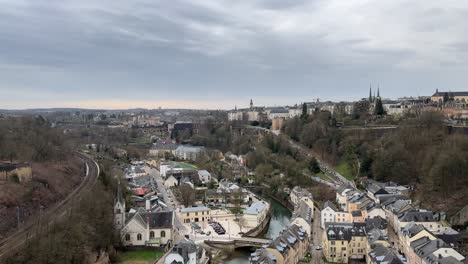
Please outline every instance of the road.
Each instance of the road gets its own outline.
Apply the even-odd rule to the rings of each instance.
[[[312,259],[312,263],[316,264],[323,263],[322,257],[323,255],[322,250],[317,250],[314,248],[318,245],[322,246],[321,240],[322,238],[322,230],[320,226],[321,220],[321,214],[319,208],[315,207],[312,234],[312,242],[313,246],[311,246]]]
[[[0,264],[2,259],[15,252],[29,239],[33,239],[35,235],[35,230],[39,230],[42,225],[51,225],[55,221],[61,219],[72,206],[75,201],[80,199],[80,197],[92,188],[97,181],[100,172],[99,165],[89,157],[81,153],[77,153],[77,156],[87,164],[87,172],[79,186],[74,190],[63,200],[42,212],[39,217],[39,222],[37,217],[32,219],[25,223],[22,228],[0,241]]]
[[[178,207],[177,205],[177,201],[171,191],[166,189],[164,185],[164,181],[161,176],[159,172],[156,169],[152,168],[151,173],[157,185],[159,192],[162,196],[164,201],[167,205],[167,209],[171,211],[174,211],[175,215],[175,219],[174,224],[175,228],[178,232],[180,237],[184,235],[189,233],[189,230],[183,225],[178,216],[177,211]],[[173,202],[170,201],[172,200]]]

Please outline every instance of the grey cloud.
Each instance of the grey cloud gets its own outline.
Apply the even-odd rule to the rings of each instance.
[[[230,98],[234,101],[253,96],[270,98],[268,102],[280,103],[286,92],[293,103],[305,98],[356,99],[366,94],[369,82],[379,82],[388,89],[388,96],[415,95],[414,86],[420,91],[432,92],[440,82],[454,91],[468,80],[458,69],[467,67],[467,63],[460,59],[465,54],[468,37],[458,33],[466,29],[466,19],[459,14],[466,4],[460,0],[460,8],[441,8],[436,0],[425,1],[427,8],[421,9],[421,5],[401,4],[390,2],[373,2],[359,7],[356,1],[324,0],[281,1],[277,0],[237,1],[220,0],[194,1],[109,1],[27,1],[23,5],[12,0],[0,2],[0,43],[0,96],[12,87],[33,99],[30,91],[36,88],[50,95],[50,102],[69,97],[85,100],[89,91],[99,100],[124,98],[157,100],[175,98],[201,101],[216,98]]]

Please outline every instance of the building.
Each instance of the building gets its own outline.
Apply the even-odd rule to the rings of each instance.
[[[340,223],[326,223],[324,233],[323,231],[322,237],[323,253],[327,261],[335,263],[348,263],[349,259],[364,259],[366,255],[367,242],[367,238],[364,225],[360,224]]]
[[[170,155],[175,156],[175,151],[180,146],[172,141],[164,140],[159,140],[150,148],[149,153],[150,156],[159,157],[165,157],[166,155]]]
[[[265,263],[288,264],[298,263],[307,252],[309,242],[309,238],[306,232],[302,227],[295,224],[293,224],[281,231],[279,235],[269,244],[266,247],[259,249],[250,256],[250,263],[259,264]]]
[[[274,107],[266,110],[268,119],[271,120],[276,119],[274,118],[287,119],[289,118],[289,110],[283,107]]]
[[[30,164],[25,162],[26,163],[4,163],[0,164],[0,181],[4,181],[23,182],[31,181],[32,177],[32,168]]]
[[[183,146],[178,146],[176,150],[175,151],[175,155],[177,159],[184,160],[195,161],[199,155],[201,153],[205,151],[205,148],[203,147],[192,146],[186,145],[181,145]]]
[[[431,101],[437,103],[441,103],[445,101],[444,98],[444,97],[451,101],[462,102],[468,102],[468,92],[443,92],[439,92],[437,89],[436,91],[431,97]]]
[[[353,221],[353,216],[351,213],[344,211],[338,209],[331,201],[328,201],[324,203],[323,211],[322,209],[321,214],[321,225],[322,229],[325,229],[326,223],[352,223]],[[364,222],[363,219],[362,221],[358,221],[360,222]],[[362,219],[362,215],[361,213],[361,217]]]
[[[212,178],[211,174],[206,170],[199,170],[198,172],[199,180],[202,184],[206,184],[210,182],[211,182]]]
[[[268,210],[269,212],[269,208],[268,204],[263,201],[259,201],[259,202],[252,203],[247,209],[245,209],[242,216],[244,220],[244,226],[253,228],[257,226],[264,221],[264,220],[267,216]]]
[[[336,201],[341,209],[342,210],[347,210],[347,193],[353,190],[354,188],[349,185],[345,184],[343,184],[337,189],[336,194]]]
[[[171,175],[165,180],[164,185],[167,189],[168,188],[174,187],[179,185],[179,183],[177,179],[172,175]]]
[[[456,251],[447,244],[440,240],[441,239],[431,240],[424,237],[419,239],[412,242],[410,246],[411,248],[411,252],[410,254],[412,258],[410,263],[423,264],[453,263],[461,264],[465,261],[465,257]]]
[[[183,223],[203,222],[207,222],[210,218],[210,211],[212,210],[204,206],[200,206],[202,207],[191,207],[180,209],[180,214]]]
[[[298,186],[296,186],[291,190],[290,197],[291,203],[294,205],[298,204],[299,200],[304,197],[307,197],[311,199],[309,200],[313,200],[313,197],[311,193],[307,190]]]
[[[196,244],[192,241],[188,239],[184,238],[175,245],[172,249],[170,253],[166,256],[164,260],[164,264],[195,264],[200,263],[199,259],[204,258],[204,251],[202,248],[198,249]],[[198,254],[198,251],[201,251],[202,254]]]
[[[434,233],[439,233],[443,232],[446,228],[442,223],[436,220],[432,211],[430,211],[419,209],[421,210],[412,210],[408,211],[401,215],[398,219],[398,224],[400,232],[407,224],[413,222],[419,224],[423,226],[428,230]]]
[[[398,254],[390,249],[390,248],[384,245],[376,245],[375,247],[371,249],[369,253],[368,252],[367,264],[410,264],[402,255]]]

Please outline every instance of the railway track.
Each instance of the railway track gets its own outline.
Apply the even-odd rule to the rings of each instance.
[[[66,213],[73,205],[74,201],[78,200],[94,186],[98,178],[100,170],[99,165],[87,155],[77,152],[77,156],[84,161],[86,167],[86,171],[83,179],[79,186],[72,191],[66,198],[49,208],[40,214],[39,219],[30,219],[24,224],[22,228],[0,241],[0,263],[8,256],[15,253],[26,242],[34,237],[35,233],[34,231],[39,229],[43,226],[49,225],[64,217]]]

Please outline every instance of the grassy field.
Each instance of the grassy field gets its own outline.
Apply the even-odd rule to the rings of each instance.
[[[332,181],[332,179],[324,173],[321,171],[321,172],[314,175],[320,178],[327,181]]]
[[[344,162],[342,162],[335,168],[336,170],[336,171],[342,175],[347,179],[352,181],[355,177],[354,177],[350,167],[348,163]]]
[[[184,162],[179,162],[179,165],[184,168],[195,169],[196,171],[197,167],[196,165],[195,167],[195,165]]]
[[[123,252],[119,253],[118,259],[118,263],[127,264],[151,264],[165,254],[161,251],[151,250],[139,250],[137,251],[131,251]]]

